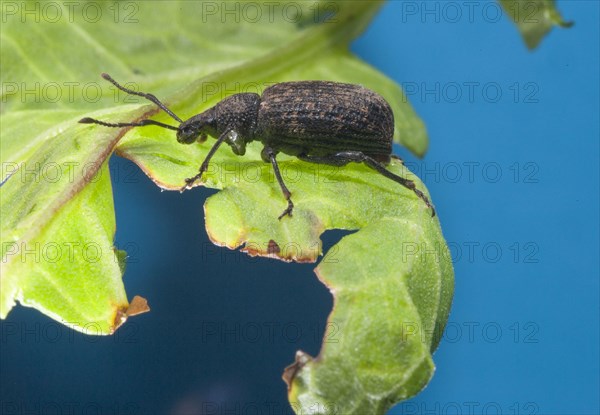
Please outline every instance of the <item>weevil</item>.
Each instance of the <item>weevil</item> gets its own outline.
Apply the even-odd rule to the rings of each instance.
[[[223,143],[227,143],[235,155],[245,155],[247,143],[257,140],[263,144],[261,156],[264,162],[271,163],[277,180],[288,205],[279,217],[292,216],[294,206],[290,192],[282,178],[276,158],[278,153],[288,154],[306,162],[343,166],[352,162],[363,163],[388,178],[413,191],[430,209],[434,217],[435,211],[427,196],[415,186],[414,182],[390,172],[385,166],[391,161],[394,126],[394,117],[390,105],[377,93],[358,85],[325,81],[301,81],[277,83],[265,89],[261,95],[254,93],[237,93],[222,100],[211,108],[184,121],[176,115],[154,95],[131,90],[119,84],[105,72],[102,77],[127,94],[144,97],[155,104],[179,123],[178,127],[151,120],[128,123],[110,123],[86,117],[78,122],[88,124],[92,123],[110,127],[137,127],[153,125],[176,131],[177,142],[184,144],[204,141],[211,135],[216,140],[200,167],[197,175],[186,179],[181,191],[188,189],[205,173],[214,154]]]

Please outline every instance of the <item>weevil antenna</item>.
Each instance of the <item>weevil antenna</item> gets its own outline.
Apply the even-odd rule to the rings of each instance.
[[[133,123],[109,123],[94,119],[92,118],[86,117],[79,120],[79,123],[86,124],[97,124],[108,127],[138,127],[150,125],[156,125],[164,128],[173,130],[177,131],[180,130],[176,127],[152,120],[143,120],[139,122]]]
[[[126,93],[133,95],[139,96],[145,98],[154,103],[174,119],[180,123],[184,122],[183,121],[161,102],[157,97],[152,94],[139,92],[129,89],[121,85],[117,82],[109,75],[106,73],[102,73],[101,76],[106,80],[112,83],[116,87]]]

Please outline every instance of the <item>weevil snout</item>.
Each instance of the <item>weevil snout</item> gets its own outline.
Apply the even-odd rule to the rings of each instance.
[[[208,111],[197,115],[181,123],[177,131],[177,142],[184,144],[191,144],[197,141],[202,142],[206,141],[208,135],[214,136],[216,133],[214,123],[213,110],[209,109]]]
[[[195,127],[191,126],[187,126],[185,127],[181,127],[178,129],[176,134],[178,142],[184,144],[191,144],[195,142],[204,143],[207,139],[208,135],[204,132]]]
[[[197,141],[202,141],[206,140],[206,134],[202,133],[199,129],[192,126],[188,126],[182,125],[177,131],[176,135],[178,143],[187,144],[191,144]]]

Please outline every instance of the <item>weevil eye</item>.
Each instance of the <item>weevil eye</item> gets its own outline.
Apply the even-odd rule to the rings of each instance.
[[[197,129],[191,128],[182,128],[177,131],[177,140],[179,143],[186,144],[190,144],[196,141],[198,137],[199,133]]]
[[[197,142],[202,143],[206,141],[208,137],[206,133],[201,133],[199,137],[197,138]]]

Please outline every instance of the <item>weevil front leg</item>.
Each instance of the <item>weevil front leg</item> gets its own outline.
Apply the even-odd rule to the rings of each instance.
[[[288,203],[287,207],[278,218],[280,221],[282,217],[287,215],[292,216],[294,205],[291,199],[291,192],[289,191],[282,178],[278,164],[276,160],[276,153],[271,147],[265,146],[262,151],[261,154],[263,161],[271,163],[273,167],[276,178],[279,184],[284,196]]]
[[[393,173],[386,169],[384,165],[373,158],[359,151],[344,151],[325,156],[312,156],[304,154],[298,156],[299,159],[305,161],[314,163],[327,164],[337,166],[342,166],[352,162],[363,163],[390,179],[413,191],[419,198],[423,200],[428,207],[432,209],[432,217],[435,216],[435,209],[425,194],[416,187],[413,181],[404,178]]]
[[[207,171],[210,161],[213,156],[222,143],[229,140],[234,140],[237,138],[237,134],[234,130],[230,130],[221,134],[213,146],[208,153],[204,160],[199,169],[199,173],[191,178],[186,178],[185,181],[186,184],[180,189],[180,193],[184,191],[191,188],[194,182],[201,179],[203,174]]]

